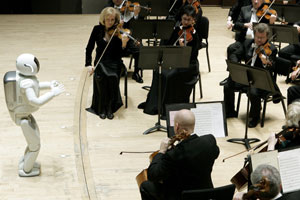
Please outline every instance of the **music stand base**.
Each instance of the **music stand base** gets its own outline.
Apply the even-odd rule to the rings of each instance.
[[[166,133],[167,129],[167,128],[158,123],[156,123],[154,127],[150,128],[143,133],[143,135],[146,135],[153,132],[158,131],[165,131]]]
[[[231,138],[233,139],[229,139],[226,141],[234,143],[243,144],[245,145],[247,150],[249,150],[251,148],[250,144],[252,143],[259,142],[260,140],[256,138]]]

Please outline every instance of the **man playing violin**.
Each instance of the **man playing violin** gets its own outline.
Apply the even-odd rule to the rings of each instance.
[[[107,4],[108,7],[113,7],[121,11],[121,22],[119,23],[123,24],[123,28],[127,28],[127,30],[130,26],[130,21],[133,20],[138,19],[141,8],[138,6],[133,6],[133,12],[131,8],[130,10],[131,5],[129,5],[130,2],[126,0],[113,0]],[[143,79],[142,78],[139,74],[140,69],[138,66],[139,49],[139,45],[134,42],[133,40],[129,40],[127,45],[122,54],[123,58],[127,56],[132,55],[135,61],[134,62],[134,72],[132,76],[132,77],[135,81],[139,83],[143,83]]]
[[[268,39],[270,30],[267,24],[261,23],[254,27],[254,39],[247,39],[240,48],[236,49],[233,53],[229,55],[228,59],[235,62],[239,62],[244,59],[249,65],[260,68],[265,68],[271,71],[273,70],[273,63],[275,59],[277,52],[276,48],[272,43],[268,43]],[[253,88],[251,88],[249,97],[251,104],[249,116],[252,119],[247,126],[251,128],[256,127],[260,119],[261,101],[261,97],[265,96],[268,92],[264,90]],[[236,83],[229,77],[226,84],[224,86],[224,99],[226,111],[226,117],[235,117],[238,115],[234,109],[234,91],[237,89],[241,89],[247,87]],[[279,89],[275,82],[275,86],[279,91]]]
[[[300,118],[300,99],[293,101],[288,107],[286,118],[286,122],[285,127],[289,128],[281,135],[277,138],[276,138],[274,133],[271,133],[268,139],[268,151],[272,150],[277,149],[279,150],[296,146],[300,146],[300,132],[299,128]]]
[[[257,15],[264,4],[264,0],[252,0],[252,5],[245,6],[241,8],[241,11],[237,21],[235,24],[234,28],[236,31],[240,31],[240,33],[236,35],[236,40],[242,42],[247,38],[248,39],[252,39],[254,38],[253,29],[253,23],[261,22],[264,23],[274,24],[275,20],[277,19],[276,15],[272,15],[271,14],[270,19],[268,19],[264,17],[260,19]]]
[[[211,174],[214,162],[219,154],[219,149],[216,143],[216,141],[213,135],[198,136],[194,133],[195,117],[193,113],[189,110],[180,110],[175,114],[174,121],[174,131],[176,135],[182,135],[184,139],[179,141],[179,142],[175,147],[170,149],[170,139],[166,138],[161,141],[159,153],[154,157],[148,169],[148,181],[143,182],[140,187],[140,189],[142,200],[154,199],[175,200],[180,199],[183,190],[201,189],[208,188],[213,188],[213,182],[212,184]]]
[[[279,172],[276,168],[270,165],[264,164],[260,164],[251,174],[251,181],[253,185],[249,188],[248,192],[239,192],[235,194],[233,200],[246,200],[250,199],[269,200],[277,200],[281,199],[283,200],[282,196],[280,192],[281,188],[281,180]]]

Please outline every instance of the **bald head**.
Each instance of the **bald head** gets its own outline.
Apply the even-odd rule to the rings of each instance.
[[[174,129],[176,134],[182,131],[183,130],[187,131],[190,134],[194,132],[195,121],[195,117],[193,113],[189,110],[184,109],[177,112],[174,117],[174,125],[175,123]]]

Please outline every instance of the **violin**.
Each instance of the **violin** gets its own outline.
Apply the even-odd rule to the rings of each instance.
[[[128,38],[133,40],[136,45],[140,45],[140,42],[129,34],[131,34],[131,31],[128,29],[126,29],[122,28],[123,24],[119,23],[121,24],[116,24],[110,28],[107,32],[109,36],[113,36],[112,35],[119,37],[121,39],[122,39],[122,35],[124,35],[128,37]]]
[[[262,197],[267,196],[263,194],[268,194],[270,191],[270,181],[264,175],[262,179],[259,183],[253,185],[247,193],[243,195],[243,200],[262,199],[260,200],[266,199]]]
[[[268,58],[272,53],[272,51],[270,47],[271,47],[271,44],[269,42],[274,36],[274,35],[263,45],[258,46],[255,51],[255,55],[249,59],[246,63],[246,65],[248,65],[254,56],[257,55],[258,55],[261,60],[264,55],[267,59],[267,66],[271,66],[272,64],[272,63]]]
[[[127,3],[123,3],[123,5],[120,9],[120,12],[123,13],[128,12],[126,11],[133,12],[135,7],[139,7],[148,10],[146,11],[150,11],[152,9],[146,6],[142,6],[137,2],[133,2],[133,3],[130,1],[125,2]]]
[[[263,45],[258,47],[255,52],[261,59],[262,55],[269,56],[272,54],[272,50],[270,49],[271,45],[269,42],[267,42]]]
[[[258,23],[264,18],[268,20],[270,20],[272,14],[273,15],[277,16],[277,14],[276,10],[272,9],[271,7],[275,1],[276,0],[273,0],[271,4],[269,5],[265,4],[266,2],[263,4],[262,4],[261,8],[258,9],[256,13],[257,17],[259,18]],[[269,2],[271,1],[267,1]]]
[[[182,5],[185,5],[186,1],[188,1],[188,5],[189,4],[194,7],[196,14],[198,14],[199,10],[200,6],[201,8],[201,3],[197,0],[183,0],[182,3]]]
[[[191,135],[187,133],[189,132],[183,130],[181,133],[175,135],[171,138],[169,142],[169,145],[172,149],[174,146],[175,142],[183,140],[189,137]],[[148,180],[148,174],[147,169],[143,169],[136,177],[136,179],[139,189],[140,187],[140,186],[143,182]],[[159,152],[159,150],[154,152],[149,156],[149,159],[150,163],[151,163],[153,159]]]
[[[196,31],[195,30],[193,26],[185,27],[181,26],[180,29],[179,33],[178,31],[178,36],[179,36],[177,40],[175,41],[174,46],[175,46],[178,40],[182,38],[184,39],[185,47],[187,42],[191,42],[193,39],[193,33],[194,35]]]
[[[194,0],[192,4],[191,4],[194,8],[196,12],[197,15],[199,11],[199,9],[201,6],[200,2],[198,0]]]

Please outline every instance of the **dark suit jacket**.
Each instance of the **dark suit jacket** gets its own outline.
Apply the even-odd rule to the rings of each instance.
[[[254,39],[246,39],[243,44],[239,46],[232,52],[228,55],[228,59],[232,61],[239,62],[242,60],[244,60],[246,64],[252,57],[254,48],[252,46],[253,42],[254,44]],[[269,57],[273,64],[271,70],[273,70],[273,68],[275,65],[275,63],[274,63],[277,53],[277,49],[271,42],[270,50],[271,48],[272,53]],[[258,56],[254,65],[255,66],[261,68],[263,68],[263,65],[260,58]],[[251,65],[251,61],[250,60],[249,65]]]
[[[241,11],[241,8],[245,6],[251,5],[252,4],[251,0],[237,0],[235,4],[231,7],[229,11],[228,16],[231,16],[232,18],[233,23],[235,23],[236,22]]]
[[[241,8],[241,11],[239,15],[238,19],[235,24],[234,26],[234,30],[237,31],[238,31],[239,34],[236,34],[236,40],[242,42],[245,40],[246,32],[247,32],[247,28],[244,28],[244,24],[247,23],[249,23],[251,19],[251,14],[252,14],[251,10],[253,7],[252,5],[248,5]],[[267,23],[268,24],[269,22],[270,21],[265,18],[264,18],[259,22],[263,23]]]
[[[198,136],[194,134],[177,145],[172,149],[166,152],[166,154],[159,153],[154,158],[148,169],[148,178],[150,181],[157,182],[162,181],[163,192],[165,195],[165,199],[179,199],[182,191],[184,190],[210,188],[213,188],[213,184],[211,178],[211,174],[214,162],[219,154],[219,149],[216,143],[216,141],[213,135]]]
[[[279,198],[275,200],[299,200],[300,198],[300,191],[294,191],[296,192],[286,193],[288,194],[284,194]]]

